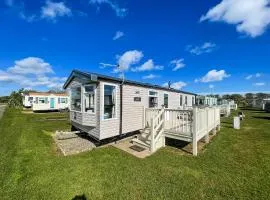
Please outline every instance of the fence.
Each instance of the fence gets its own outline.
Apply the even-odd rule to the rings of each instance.
[[[165,132],[164,131],[178,135],[183,137],[183,136],[192,138],[193,146],[193,154],[197,156],[197,142],[204,137],[207,139],[211,131],[216,132],[216,128],[220,126],[220,108],[218,107],[205,108],[201,109],[196,107],[191,111],[186,110],[166,109],[145,109],[145,127],[151,127],[151,132],[152,144],[151,148],[154,152],[157,149],[155,145],[161,137],[161,133]]]

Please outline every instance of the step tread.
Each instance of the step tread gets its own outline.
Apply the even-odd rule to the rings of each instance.
[[[139,139],[135,138],[131,140],[133,141],[131,142],[136,143],[143,146],[143,147],[150,148],[150,141],[143,141]]]

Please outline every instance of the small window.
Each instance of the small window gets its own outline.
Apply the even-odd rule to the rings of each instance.
[[[94,113],[95,111],[95,87],[93,86],[85,86],[84,100],[85,104],[85,112],[87,112]]]
[[[159,94],[155,91],[149,91],[149,96],[157,96]]]
[[[38,101],[39,104],[45,104],[46,101],[44,97],[40,97]]]
[[[186,95],[185,98],[185,105],[188,105],[188,100]]]
[[[180,95],[180,106],[183,106],[183,97],[184,96]]]
[[[116,86],[108,85],[104,85],[104,119],[108,119],[115,118],[116,116],[116,108],[115,104],[116,96]]]
[[[71,91],[71,110],[77,111],[81,111],[81,87],[74,87],[76,88],[72,88]]]
[[[158,93],[155,91],[149,91],[149,108],[154,108],[158,107]]]
[[[168,94],[164,94],[164,107],[167,108],[168,108]]]
[[[67,98],[61,98],[60,101],[62,104],[66,104],[67,102]]]

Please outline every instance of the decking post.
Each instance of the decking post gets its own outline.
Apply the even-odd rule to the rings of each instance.
[[[151,141],[150,145],[151,143],[150,150],[152,154],[155,150],[154,143],[155,145],[154,137],[155,133],[154,135],[154,118],[151,118]]]
[[[198,108],[196,106],[193,110],[193,119],[192,126],[193,124],[192,129],[192,139],[193,155],[196,156],[197,156],[197,152],[198,154],[197,149],[197,112]]]
[[[216,135],[217,129],[216,131],[217,128],[216,127],[212,130],[212,134],[215,135]]]
[[[162,136],[162,140],[163,144],[162,142],[163,147],[165,147],[165,141],[166,143],[165,136],[165,132],[164,134],[165,130],[165,107],[164,109],[162,118],[163,120],[162,128],[163,132]]]
[[[146,126],[146,109],[144,105],[143,108],[143,130]]]

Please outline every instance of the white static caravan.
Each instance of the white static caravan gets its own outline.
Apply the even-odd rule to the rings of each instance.
[[[33,104],[33,97],[28,94],[30,93],[24,93],[22,94],[23,106],[26,108],[31,108]]]
[[[33,111],[49,111],[60,110],[64,110],[69,108],[69,95],[65,93],[61,93],[43,92],[30,92],[27,94],[28,100],[29,98],[32,103],[32,105],[31,106]]]
[[[200,106],[216,106],[217,104],[217,99],[216,97],[208,96],[197,96],[196,101],[197,99],[197,105]]]
[[[265,110],[265,105],[268,103],[270,103],[270,98],[266,99],[263,99],[262,104],[262,110]]]
[[[145,124],[145,109],[150,108],[162,108],[163,106],[169,109],[178,109],[184,110],[192,107],[195,103],[196,94],[163,87],[157,85],[153,85],[132,81],[120,79],[93,73],[86,73],[74,70],[64,85],[64,89],[70,89],[70,99],[71,103],[70,108],[70,119],[73,127],[87,133],[90,136],[98,140],[101,140],[140,130],[144,128]]]

